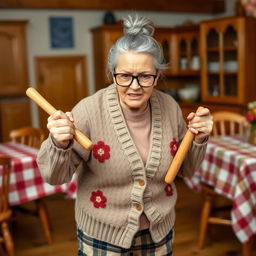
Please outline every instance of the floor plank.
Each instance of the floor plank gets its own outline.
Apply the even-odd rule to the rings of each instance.
[[[48,197],[45,199],[52,222],[54,243],[51,246],[46,244],[39,221],[35,218],[18,214],[16,223],[12,227],[15,242],[16,256],[70,256],[77,255],[76,231],[74,217],[74,201],[65,199],[63,194],[59,194]],[[198,226],[200,215],[201,199],[201,195],[193,192],[180,180],[176,181],[178,192],[178,200],[176,208],[176,219],[174,245],[174,256],[240,256],[241,246],[232,231],[231,227],[215,227],[211,226],[207,235],[206,247],[202,250],[197,249]],[[253,256],[256,256],[256,248],[254,242],[254,251]]]

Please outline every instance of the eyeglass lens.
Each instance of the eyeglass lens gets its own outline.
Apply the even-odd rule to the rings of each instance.
[[[155,78],[155,75],[145,74],[141,74],[137,76],[134,76],[130,74],[118,73],[115,74],[116,82],[119,85],[126,86],[130,86],[135,78],[140,86],[148,87],[153,86]]]

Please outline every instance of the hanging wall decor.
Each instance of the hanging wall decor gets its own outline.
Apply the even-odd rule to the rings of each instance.
[[[73,18],[71,17],[49,17],[50,34],[50,38],[51,48],[55,49],[58,48],[73,48],[74,46],[73,27]]]

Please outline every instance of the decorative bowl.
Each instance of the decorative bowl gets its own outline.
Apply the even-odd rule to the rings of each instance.
[[[199,88],[197,87],[184,87],[186,88],[182,88],[178,90],[178,94],[180,101],[185,102],[194,102],[198,100],[199,96]]]

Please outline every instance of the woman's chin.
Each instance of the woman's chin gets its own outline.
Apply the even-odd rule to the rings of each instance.
[[[130,102],[126,104],[127,108],[131,110],[132,111],[140,111],[145,109],[145,106],[148,105],[143,103],[137,102],[133,102],[135,101],[131,102]]]

